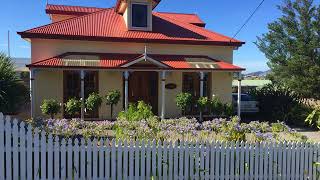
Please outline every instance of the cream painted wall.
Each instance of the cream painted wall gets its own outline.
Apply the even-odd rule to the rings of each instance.
[[[110,53],[134,53],[143,54],[145,50],[146,45],[148,53],[153,54],[161,54],[184,55],[206,55],[219,60],[223,60],[227,62],[233,62],[233,47],[221,46],[192,45],[165,44],[147,44],[143,43],[107,42],[83,41],[58,40],[32,39],[31,44],[31,54],[32,62],[43,60],[68,52],[87,52]]]
[[[99,95],[100,93],[104,98],[108,91],[113,90],[119,90],[121,93],[121,98],[119,103],[115,106],[114,107],[113,118],[117,117],[118,113],[123,110],[123,96],[124,98],[123,91],[123,77],[122,72],[115,72],[99,71]],[[99,111],[99,115],[101,119],[110,119],[110,106],[107,106],[104,101]]]
[[[35,103],[35,113],[37,117],[42,116],[43,116],[40,107],[44,99],[54,99],[62,103],[63,101],[63,75],[62,71],[56,70],[52,71],[48,70],[36,70],[34,84],[35,82],[35,95],[34,99]],[[62,117],[62,116],[61,112],[58,116],[58,117]]]
[[[58,70],[37,70],[35,76],[35,94],[36,92],[35,101],[35,110],[36,116],[43,116],[41,112],[40,106],[44,99],[55,99],[62,103],[63,101],[63,72]],[[114,106],[114,112],[113,117],[116,117],[119,112],[123,110],[123,77],[122,72],[108,71],[104,71],[100,70],[99,73],[99,95],[105,96],[109,90],[119,90],[121,93],[121,99],[118,105]],[[166,77],[166,84],[173,83],[177,85],[176,89],[168,90],[170,89],[165,89],[166,98],[165,99],[166,118],[172,118],[179,117],[181,113],[180,109],[176,106],[175,99],[176,95],[182,91],[182,72],[167,72]],[[224,72],[213,72],[212,75],[212,83],[211,81],[212,90],[211,94],[217,96],[224,102],[231,102],[232,84],[232,73]],[[104,101],[99,111],[99,115],[100,119],[110,119],[110,106],[106,106]],[[161,86],[161,76],[159,73],[158,108],[159,116],[161,113],[161,106],[162,102],[161,97],[162,93]],[[62,117],[61,112],[57,117]]]
[[[232,84],[233,74],[229,72],[214,72],[212,73],[211,92],[212,90],[211,95],[214,95],[220,98],[221,101],[225,103],[231,103],[232,99]]]

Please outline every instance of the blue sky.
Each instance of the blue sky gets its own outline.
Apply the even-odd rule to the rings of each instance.
[[[196,13],[207,23],[207,28],[214,31],[230,36],[236,32],[250,14],[260,2],[260,0],[225,0],[221,1],[213,0],[163,0],[156,9],[156,11],[169,12]],[[11,34],[11,55],[14,57],[30,57],[31,52],[29,43],[20,38],[15,32],[26,30],[38,26],[50,23],[50,19],[45,13],[46,0],[12,0],[2,2],[3,7],[0,13],[1,20],[0,31],[0,51],[7,52],[7,31],[10,30]],[[263,70],[267,70],[266,59],[253,43],[256,38],[267,31],[267,24],[278,18],[281,14],[275,6],[283,1],[279,0],[266,0],[259,10],[236,38],[247,43],[234,53],[234,63],[247,68],[247,72]],[[54,4],[77,5],[103,7],[110,7],[115,4],[115,0],[49,0],[49,3]]]

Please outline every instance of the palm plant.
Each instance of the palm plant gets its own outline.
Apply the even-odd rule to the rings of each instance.
[[[28,90],[16,74],[15,70],[14,65],[10,57],[3,53],[0,53],[0,112],[2,112],[5,114],[12,114],[17,113],[20,107],[27,101],[28,95]]]

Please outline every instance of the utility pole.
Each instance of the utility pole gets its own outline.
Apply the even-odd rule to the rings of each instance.
[[[8,55],[10,58],[10,31],[8,29],[7,39],[8,37],[8,45],[7,43],[8,47]]]

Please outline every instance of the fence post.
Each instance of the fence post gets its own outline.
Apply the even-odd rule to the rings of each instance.
[[[184,179],[189,179],[189,170],[190,172],[189,165],[189,156],[190,158],[189,149],[189,142],[185,142],[184,144],[185,156],[185,160],[184,171],[185,169]],[[172,141],[170,144],[171,151],[170,155],[171,153],[171,156],[172,156]],[[173,160],[172,162],[173,157],[171,157],[170,163],[171,163],[172,166],[173,162]],[[172,169],[173,165],[169,170],[171,170],[171,174],[172,173]]]
[[[151,175],[154,177],[156,177],[157,173],[156,175],[157,170],[156,157],[156,151],[157,153],[156,149],[157,147],[156,142],[157,141],[153,140],[152,145],[152,154],[151,167],[152,165],[151,170]]]
[[[105,173],[106,175],[105,174],[106,177],[104,178],[109,179],[110,177],[110,141],[107,139],[105,142],[105,159],[106,163],[105,168]]]
[[[116,141],[113,139],[111,143],[111,179],[116,179],[117,175],[116,177],[116,166],[117,168],[116,163]]]
[[[66,159],[66,141],[67,140],[63,139],[61,141],[61,146],[60,151],[61,155],[61,159],[60,163],[61,161],[60,167],[61,179],[66,179],[66,173],[67,169],[65,168],[67,168],[66,163],[67,162]]]
[[[5,135],[4,137],[4,121],[5,123],[4,117],[2,113],[0,113],[0,179],[5,179],[5,167],[4,169],[5,165],[4,154],[5,149],[3,148],[5,148],[4,139]]]
[[[39,130],[36,128],[35,127],[34,134],[34,148],[33,146],[34,152],[33,150],[34,154],[34,158],[33,160],[34,164],[33,168],[34,166],[33,173],[34,179],[40,179],[40,174],[39,157]]]
[[[86,177],[86,170],[85,170],[87,162],[86,161],[85,145],[85,141],[82,137],[80,147],[80,169],[79,167],[80,171],[80,179],[85,179]]]
[[[66,167],[67,171],[67,177],[69,180],[73,179],[74,171],[72,160],[73,152],[73,144],[71,139],[69,138],[67,142],[67,163]]]
[[[53,179],[53,147],[54,149],[53,144],[53,139],[52,134],[49,134],[48,137],[48,146],[47,144],[48,149],[47,147],[48,157],[47,162],[48,162],[47,166],[48,168],[47,173],[48,179]]]
[[[33,172],[32,165],[33,159],[32,155],[33,151],[33,141],[32,130],[32,126],[29,124],[27,128],[27,133],[26,137],[27,137],[26,141],[27,147],[26,153],[27,159],[26,157],[27,161],[27,179],[33,179],[33,174],[32,176]]]
[[[92,158],[92,172],[93,176],[92,179],[97,179],[98,175],[98,156],[97,152],[98,154],[97,147],[97,140],[98,139],[94,138],[93,143],[92,153],[93,157]]]
[[[61,170],[60,166],[61,164],[59,160],[60,156],[60,144],[59,137],[57,136],[55,136],[54,141],[54,178],[56,179],[60,179],[60,174]]]
[[[26,137],[25,130],[25,124],[26,123],[22,122],[20,124],[20,129],[19,133],[20,143],[19,149],[20,155],[20,163],[19,161],[20,169],[20,174],[21,180],[25,180],[26,178],[26,158],[25,160],[26,156],[26,146],[25,141]]]
[[[6,116],[5,133],[5,138],[6,136],[5,142],[6,162],[5,160],[6,166],[6,179],[12,179],[12,166],[11,162],[12,158],[11,154],[12,150],[11,143],[12,132],[11,125],[10,117],[8,116]]]
[[[105,157],[104,152],[104,143],[102,138],[100,138],[98,152],[99,150],[99,177],[100,179],[104,179],[104,161]]]
[[[47,148],[46,149],[47,144],[46,139],[46,135],[45,131],[42,131],[41,134],[41,157],[40,155],[41,159],[41,168],[40,166],[41,172],[41,179],[46,179],[46,172],[47,162],[46,158]]]
[[[127,140],[124,141],[123,154],[123,179],[126,180],[128,179],[128,146],[129,148]],[[150,168],[150,167],[151,166],[147,167]]]
[[[79,165],[80,167],[79,161],[80,163],[79,158],[79,141],[77,137],[74,142],[74,159],[73,163],[74,175],[74,179],[79,179],[79,173],[80,175],[79,170],[80,170]]]
[[[117,179],[122,179],[122,156],[123,158],[122,153],[122,142],[120,139],[118,142],[117,153],[115,155],[117,158],[116,163],[117,161]],[[142,160],[142,157],[141,158]]]

